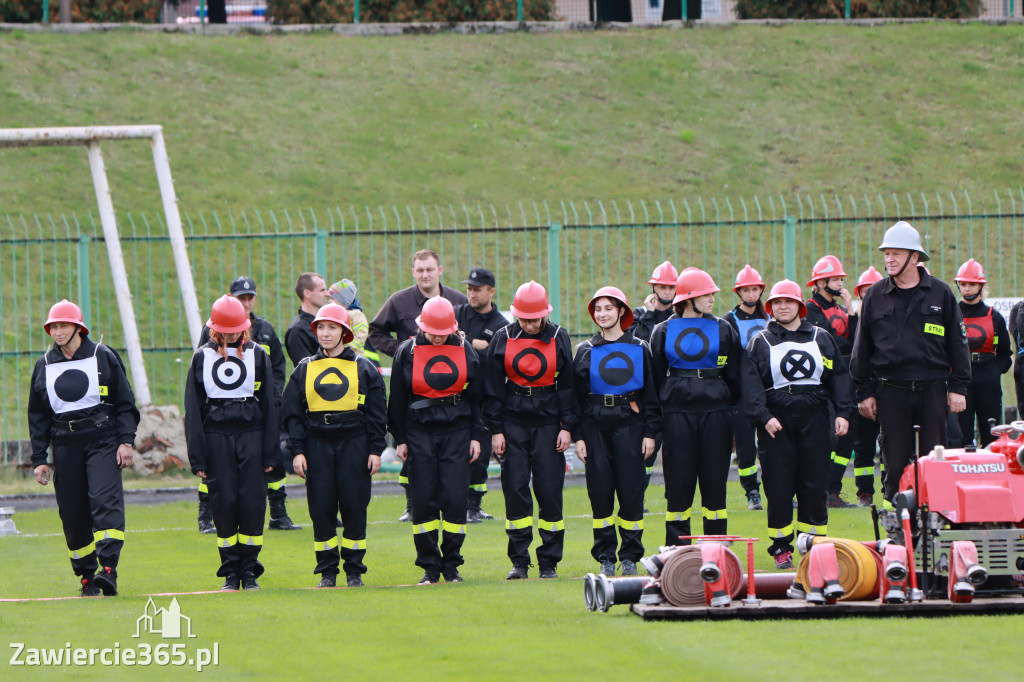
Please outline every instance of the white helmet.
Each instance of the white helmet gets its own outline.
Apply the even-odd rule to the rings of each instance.
[[[923,247],[920,234],[912,225],[905,221],[899,221],[887,230],[881,244],[878,248],[881,252],[887,249],[903,249],[919,252],[919,262],[925,262],[930,258]]]

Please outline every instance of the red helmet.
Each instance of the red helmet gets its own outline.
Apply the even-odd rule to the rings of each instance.
[[[448,335],[457,331],[458,327],[452,303],[443,297],[438,296],[430,299],[425,302],[421,310],[421,314],[416,318],[416,324],[422,331],[436,335]]]
[[[800,306],[799,317],[802,318],[806,316],[806,307],[802,299],[802,293],[801,289],[797,283],[787,279],[778,282],[773,285],[769,296],[765,303],[765,308],[769,315],[772,315],[772,301],[779,299],[790,299],[798,302]]]
[[[954,280],[959,283],[973,283],[986,284],[987,282],[982,265],[972,258],[961,265]]]
[[[845,277],[846,275],[838,258],[832,255],[826,255],[817,261],[813,267],[811,277],[806,286],[813,287],[815,282],[822,279],[826,279],[834,277]]]
[[[554,309],[549,303],[545,288],[540,284],[532,280],[521,285],[517,290],[510,310],[513,316],[524,319],[540,319],[549,314]]]
[[[676,282],[676,295],[672,304],[720,291],[709,274],[695,267],[685,269]]]
[[[205,325],[211,330],[227,334],[241,332],[249,328],[251,322],[242,305],[238,299],[229,295],[224,295],[215,301],[212,307],[210,318]]]
[[[736,292],[741,288],[749,286],[759,286],[763,288],[766,286],[759,273],[750,264],[746,264],[737,274],[733,291]]]
[[[45,331],[50,335],[50,325],[53,323],[63,322],[77,325],[80,329],[83,336],[87,336],[90,332],[84,322],[83,314],[77,305],[65,299],[51,306],[44,327]]]
[[[855,293],[858,297],[862,297],[862,290],[875,283],[883,279],[882,275],[872,266],[860,274],[855,289]]]
[[[317,328],[317,324],[322,321],[327,321],[335,323],[343,327],[343,343],[349,343],[354,337],[354,333],[351,328],[349,313],[343,306],[333,302],[327,304],[320,308],[315,318],[311,324],[311,328],[315,335]]]
[[[620,321],[620,326],[622,330],[626,330],[633,324],[634,316],[625,295],[620,289],[611,286],[607,286],[599,289],[593,296],[588,305],[590,315],[594,320],[594,310],[596,302],[599,298],[609,298],[619,302],[624,306],[625,311]],[[670,268],[672,264],[668,264]]]
[[[652,285],[658,284],[665,285],[675,285],[678,278],[678,273],[676,269],[669,261],[665,261],[656,267],[653,271],[648,283]]]

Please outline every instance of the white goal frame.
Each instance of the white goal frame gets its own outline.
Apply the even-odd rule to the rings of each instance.
[[[140,406],[150,406],[152,402],[133,305],[106,172],[100,148],[100,140],[147,139],[151,141],[156,172],[177,272],[179,285],[193,348],[197,347],[202,327],[192,274],[161,126],[157,125],[69,127],[0,129],[0,148],[87,145],[94,187],[118,304],[135,391]]]

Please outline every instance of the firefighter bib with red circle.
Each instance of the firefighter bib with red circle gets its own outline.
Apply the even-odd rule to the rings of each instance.
[[[412,389],[414,394],[430,398],[440,398],[460,393],[467,387],[468,375],[465,350],[463,346],[444,345],[440,346],[426,345],[413,346]]]
[[[827,308],[821,306],[813,299],[807,302],[808,305],[815,305],[822,313],[825,317],[834,336],[850,339],[849,314],[838,305],[834,305]]]
[[[964,323],[966,328],[968,345],[971,353],[984,354],[994,354],[996,340],[992,313],[992,309],[988,308],[986,315],[981,317],[964,318]]]
[[[508,338],[504,359],[505,372],[509,380],[521,386],[536,387],[550,386],[555,383],[557,364],[556,342],[554,338],[547,342],[536,339]]]

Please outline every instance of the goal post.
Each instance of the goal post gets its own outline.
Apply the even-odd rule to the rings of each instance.
[[[111,194],[100,148],[100,141],[148,139],[152,145],[154,162],[185,313],[193,348],[197,347],[202,327],[192,274],[161,126],[157,125],[69,127],[0,129],[0,147],[76,146],[87,145],[89,162],[117,300],[136,395],[141,407],[152,403],[133,304],[119,238]]]

